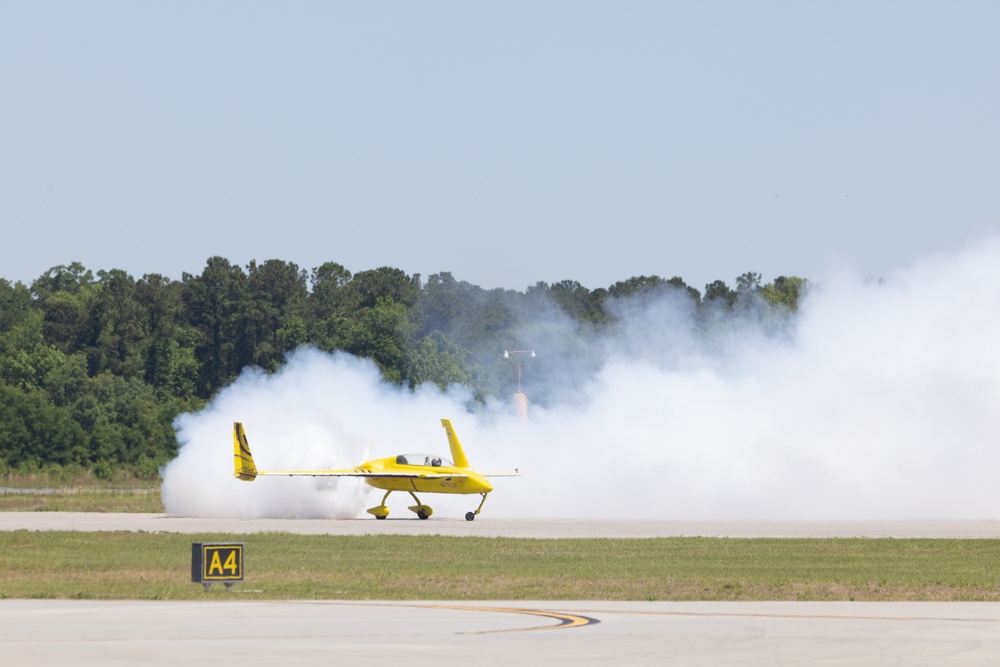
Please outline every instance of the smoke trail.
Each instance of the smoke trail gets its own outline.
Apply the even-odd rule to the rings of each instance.
[[[263,478],[249,484],[232,478],[232,422],[243,421],[259,469],[350,468],[362,461],[368,447],[374,447],[372,456],[386,456],[400,452],[383,450],[383,446],[406,443],[405,451],[438,451],[444,436],[439,421],[427,416],[452,414],[471,397],[458,387],[449,394],[424,386],[413,392],[383,382],[375,364],[343,353],[327,354],[312,348],[301,348],[276,374],[268,375],[257,369],[248,369],[203,411],[178,417],[177,424],[181,452],[165,469],[162,493],[167,512],[186,516],[336,518],[354,517],[368,500],[367,486],[351,478]]]
[[[498,480],[483,510],[486,516],[817,519],[998,518],[1000,511],[994,480],[1000,457],[1000,237],[991,237],[960,251],[922,258],[874,283],[845,268],[829,272],[804,298],[793,327],[777,337],[767,321],[751,317],[705,325],[671,298],[621,304],[618,325],[608,335],[575,341],[573,384],[543,408],[533,404],[528,421],[516,419],[505,402],[470,411],[470,394],[458,386],[446,393],[427,386],[412,392],[382,383],[374,365],[345,355],[300,349],[277,375],[247,371],[203,411],[178,419],[181,454],[164,469],[163,500],[169,513],[199,516],[350,517],[381,499],[353,480],[259,479],[250,485],[233,479],[230,451],[232,421],[244,420],[259,468],[350,467],[361,461],[370,438],[373,458],[408,451],[448,452],[439,418],[451,417],[473,464],[480,470],[522,469],[523,478]],[[467,497],[428,496],[438,515],[458,517],[477,503]],[[389,501],[394,516],[409,515],[397,493]],[[539,325],[548,331],[572,324],[557,317]]]

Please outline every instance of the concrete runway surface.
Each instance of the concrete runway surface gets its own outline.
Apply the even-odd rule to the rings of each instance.
[[[388,519],[380,522],[372,518],[344,520],[304,519],[242,519],[177,517],[159,514],[42,512],[0,512],[0,530],[125,531],[247,534],[261,532],[344,535],[387,534],[543,538],[644,538],[680,536],[821,538],[825,537],[964,538],[1000,538],[1000,520],[942,521],[758,521],[752,520],[702,521],[614,519],[513,519],[482,517],[472,522],[459,519]]]
[[[289,665],[318,664],[438,667],[443,664],[508,665],[517,663],[535,665],[797,665],[1000,665],[1000,603],[834,603],[486,602],[195,602],[4,600],[0,602],[0,661],[4,666],[67,665]]]
[[[236,585],[230,601],[192,601],[0,600],[0,665],[199,665],[238,664],[242,666],[315,664],[435,666],[450,662],[483,666],[515,663],[555,665],[818,665],[1000,665],[1000,603],[706,602],[555,602],[439,601],[432,602],[344,601],[240,602]],[[531,538],[715,536],[750,537],[865,537],[1000,538],[1000,522],[992,521],[715,521],[515,519],[480,518],[473,522],[458,520],[315,520],[187,518],[153,514],[38,513],[0,512],[0,530],[144,531],[148,532],[243,534],[278,531],[303,534],[423,534],[527,537]]]

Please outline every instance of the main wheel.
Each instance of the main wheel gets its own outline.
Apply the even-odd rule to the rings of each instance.
[[[376,515],[376,519],[379,520],[384,520],[388,517],[385,515]]]
[[[472,521],[474,520],[476,515],[475,513],[470,511],[466,513],[465,517],[467,521]]]
[[[429,515],[422,509],[418,510],[417,515],[419,519],[424,520],[428,519]]]

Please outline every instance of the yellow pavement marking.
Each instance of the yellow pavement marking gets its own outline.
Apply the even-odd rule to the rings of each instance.
[[[523,614],[554,619],[560,621],[558,625],[537,626],[525,628],[485,631],[473,631],[458,633],[472,635],[560,629],[585,626],[600,623],[598,619],[580,615],[557,612],[516,608],[439,605],[418,605],[424,608],[507,613]]]
[[[601,621],[595,618],[562,612],[518,608],[460,605],[404,603],[400,604],[382,603],[323,602],[320,604],[340,604],[348,606],[365,606],[404,607],[422,609],[433,609],[467,611],[509,613],[543,617],[559,621],[557,625],[534,626],[533,627],[483,631],[468,631],[456,633],[472,635],[521,632],[544,630],[564,629],[597,624]]]

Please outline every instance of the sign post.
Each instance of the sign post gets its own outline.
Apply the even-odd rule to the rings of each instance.
[[[207,592],[213,583],[224,583],[227,589],[231,589],[232,584],[237,581],[243,581],[243,543],[192,543],[192,581],[203,584]]]

